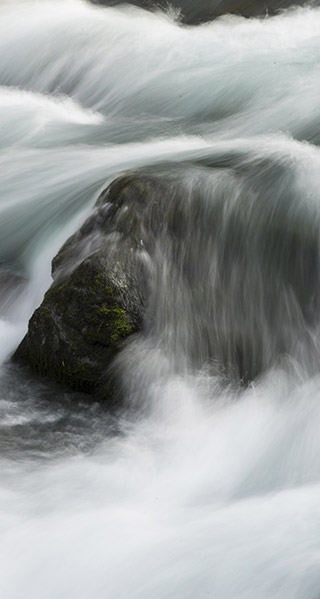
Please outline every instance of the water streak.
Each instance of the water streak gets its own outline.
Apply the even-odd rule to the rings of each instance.
[[[171,10],[152,13],[133,7],[99,8],[81,0],[4,0],[0,7],[0,452],[0,595],[5,599],[71,599],[151,599],[237,598],[244,599],[318,599],[320,580],[320,441],[319,317],[320,119],[319,108],[320,10],[308,7],[261,20],[227,16],[198,27],[183,27]],[[25,332],[28,320],[50,283],[50,262],[64,241],[84,222],[101,190],[118,175],[129,170],[152,182],[143,216],[147,221],[157,206],[156,225],[145,248],[153,283],[145,329],[118,359],[127,392],[126,407],[116,418],[91,399],[55,386],[6,361]],[[259,357],[258,376],[247,388],[235,383],[234,371],[216,365],[237,363],[242,377]]]

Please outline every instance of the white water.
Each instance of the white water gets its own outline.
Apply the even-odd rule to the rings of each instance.
[[[0,391],[0,599],[236,599],[320,599],[320,376],[308,374],[307,365],[287,359],[242,393],[226,388],[204,368],[196,373],[177,374],[160,346],[142,338],[136,345],[133,359],[124,363],[129,388],[133,380],[135,407],[116,421],[102,407],[81,397],[75,404],[70,393],[31,378],[30,374],[4,362],[23,336],[29,317],[50,284],[50,262],[63,242],[84,220],[102,188],[121,171],[147,165],[186,163],[191,160],[243,168],[254,193],[280,198],[286,193],[317,213],[320,206],[319,98],[320,10],[314,9],[294,10],[272,19],[256,20],[227,17],[200,27],[184,28],[167,14],[152,14],[133,8],[101,9],[76,0],[7,1],[0,4],[0,263],[28,281],[22,293],[11,291],[1,306],[0,335],[1,384]],[[273,166],[281,166],[280,174],[274,175]]]

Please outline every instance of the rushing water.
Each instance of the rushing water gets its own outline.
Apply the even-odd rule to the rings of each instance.
[[[78,0],[2,0],[0,7],[0,429],[0,599],[254,599],[320,599],[320,393],[319,360],[320,102],[320,11],[316,8],[295,9],[261,20],[227,16],[197,27],[182,27],[173,11],[150,13],[134,7],[101,8]],[[150,301],[152,319],[119,360],[127,391],[126,408],[116,417],[94,401],[34,377],[29,370],[9,363],[8,358],[23,336],[28,320],[50,283],[50,262],[64,241],[85,220],[102,189],[119,173],[143,167],[168,181],[162,198],[164,215],[171,201],[180,202],[181,223],[168,246],[161,242],[152,258],[155,273]],[[241,343],[241,366],[247,358],[263,374],[247,387],[240,387],[216,366],[223,347],[232,363],[232,349]]]

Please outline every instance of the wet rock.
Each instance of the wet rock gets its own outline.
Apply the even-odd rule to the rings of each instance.
[[[154,10],[158,8],[166,8],[169,4],[180,13],[181,20],[186,24],[193,25],[209,21],[226,14],[235,14],[247,17],[263,17],[267,15],[273,15],[282,10],[287,9],[293,6],[302,6],[308,3],[304,0],[205,0],[172,0],[168,3],[160,0],[131,0],[129,3],[122,0],[92,0],[94,4],[99,4],[109,6],[114,6],[124,4],[132,4],[150,10]],[[317,0],[311,4],[318,7],[319,1]]]
[[[129,179],[124,177],[120,182],[115,182],[101,195],[92,214],[77,233],[66,242],[52,262],[53,284],[47,292],[41,305],[30,319],[28,332],[13,358],[29,363],[35,370],[77,390],[88,392],[97,392],[100,397],[115,402],[115,379],[109,365],[131,335],[141,330],[145,306],[147,285],[147,272],[137,232],[139,228],[139,204],[142,200],[143,190],[137,196],[136,202],[131,198],[131,226],[124,227],[125,215],[128,211],[125,198],[125,189]]]
[[[101,195],[91,216],[76,234],[67,241],[53,261],[53,284],[31,319],[28,333],[16,354],[37,370],[78,390],[94,392],[111,403],[118,403],[121,377],[115,366],[123,367],[122,357],[114,360],[130,339],[145,326],[149,345],[166,356],[172,372],[181,373],[204,370],[236,384],[247,384],[289,356],[311,372],[318,371],[318,352],[315,331],[319,329],[320,283],[319,218],[317,207],[305,202],[295,190],[295,173],[285,165],[278,165],[273,161],[256,165],[254,172],[235,160],[234,170],[217,168],[214,164],[199,168],[144,170],[117,178]],[[278,180],[287,182],[277,194]],[[133,377],[126,378],[131,395]]]

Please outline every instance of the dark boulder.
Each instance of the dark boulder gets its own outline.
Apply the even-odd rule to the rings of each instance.
[[[110,364],[129,337],[141,329],[145,306],[147,286],[147,274],[139,232],[139,204],[143,194],[133,194],[137,199],[137,210],[132,202],[130,206],[130,219],[127,218],[128,208],[125,201],[125,188],[130,182],[130,176],[115,182],[101,195],[92,214],[77,233],[66,242],[52,262],[53,284],[47,292],[42,303],[30,320],[27,334],[13,357],[28,363],[35,370],[75,389],[87,392],[97,392],[102,399],[114,400],[114,384],[115,378],[109,370]]]
[[[181,21],[189,25],[194,25],[212,20],[220,16],[227,14],[237,14],[246,17],[263,17],[267,15],[273,15],[280,11],[293,6],[300,6],[311,3],[306,0],[172,0],[169,2],[161,0],[132,0],[128,3],[123,0],[90,0],[95,4],[110,6],[126,4],[132,4],[148,10],[155,10],[161,8],[166,9],[170,5],[180,12]],[[315,0],[312,5],[319,6],[319,0]]]
[[[319,217],[317,207],[305,202],[297,191],[295,173],[291,166],[278,164],[271,159],[249,167],[235,158],[233,167],[187,165],[172,170],[167,167],[133,173],[116,179],[101,195],[91,216],[76,234],[67,241],[53,261],[53,285],[30,320],[28,333],[16,353],[37,370],[78,390],[98,392],[99,397],[118,403],[118,390],[125,359],[113,360],[134,334],[144,329],[149,348],[154,347],[165,355],[170,369],[174,373],[196,372],[203,369],[228,381],[247,384],[288,356],[314,373],[318,368],[318,352],[315,331],[319,329],[320,280]],[[138,353],[139,344],[134,344],[130,349]]]

